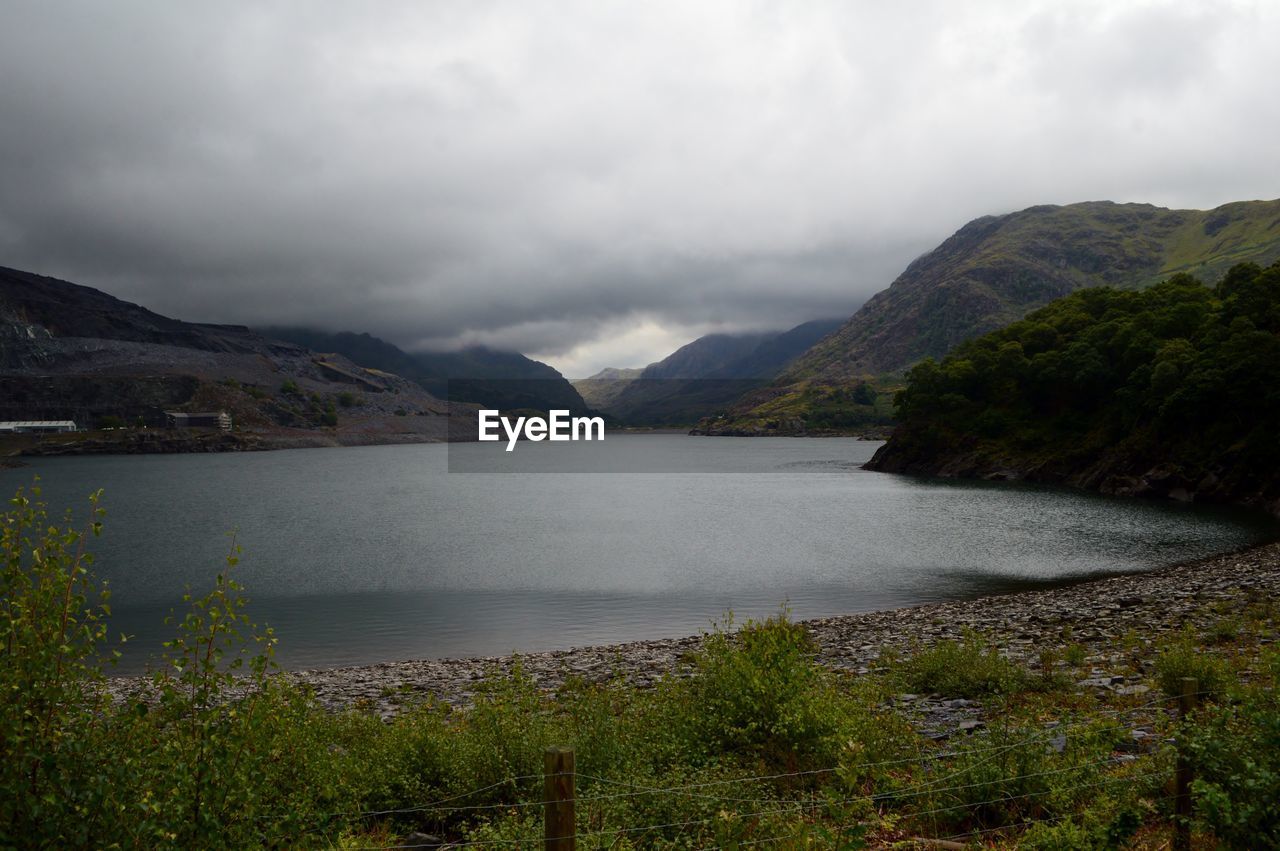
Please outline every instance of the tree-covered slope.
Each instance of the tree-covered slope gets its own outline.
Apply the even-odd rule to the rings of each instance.
[[[1280,508],[1280,334],[1280,262],[1264,269],[1254,264],[1237,264],[1211,289],[1184,272],[1142,291],[1094,287],[1065,297],[1006,328],[962,344],[939,363],[929,359],[914,367],[896,401],[900,425],[868,466],[883,471],[1063,482],[1109,493],[1153,495]]]

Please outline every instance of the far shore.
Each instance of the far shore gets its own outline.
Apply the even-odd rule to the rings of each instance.
[[[975,631],[994,643],[1006,656],[1034,668],[1045,651],[1060,651],[1075,644],[1084,649],[1092,673],[1080,686],[1140,694],[1142,678],[1119,674],[1124,645],[1149,645],[1188,626],[1204,628],[1251,603],[1273,601],[1280,593],[1280,541],[1139,573],[1091,579],[1055,588],[803,621],[818,646],[820,663],[851,675],[865,674],[885,652],[909,655],[915,649]],[[554,690],[572,677],[600,683],[617,677],[637,686],[651,686],[666,676],[688,674],[690,654],[702,644],[702,635],[503,656],[390,662],[356,667],[291,671],[286,675],[312,688],[321,704],[334,709],[361,705],[389,718],[416,702],[432,699],[460,707],[470,705],[486,680],[511,673],[517,665],[543,689]],[[115,678],[108,682],[113,694],[124,695],[146,685],[142,678]],[[960,711],[944,700],[935,708],[951,718]]]

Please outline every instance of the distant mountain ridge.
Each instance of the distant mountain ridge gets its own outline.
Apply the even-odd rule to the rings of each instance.
[[[570,381],[589,406],[597,410],[606,411],[631,381],[640,377],[645,368],[617,368],[607,367],[586,379],[577,379]]]
[[[740,334],[709,334],[692,341],[665,358],[639,370],[606,370],[573,383],[585,398],[594,399],[593,405],[625,422],[640,425],[664,425],[690,423],[735,400],[745,392],[775,376],[793,359],[843,323],[838,318],[807,322],[783,332],[760,332]]]
[[[433,395],[455,401],[468,401],[502,409],[531,408],[545,411],[554,408],[582,413],[591,409],[578,392],[555,368],[520,354],[476,346],[453,352],[405,352],[393,344],[366,333],[330,332],[304,327],[268,327],[261,329],[263,334],[320,351],[335,352],[362,366],[392,372],[416,382]]]

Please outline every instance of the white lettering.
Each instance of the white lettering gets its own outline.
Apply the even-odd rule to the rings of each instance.
[[[552,441],[566,441],[570,439],[567,429],[570,424],[568,420],[569,412],[568,410],[559,409],[550,411],[549,430],[548,438]]]
[[[499,417],[499,411],[495,410],[481,409],[479,412],[479,430],[478,441],[498,441],[500,437],[496,430],[500,423],[496,421]]]
[[[538,417],[518,417],[513,420],[502,416],[498,410],[482,409],[478,413],[478,441],[498,441],[503,438],[499,433],[499,425],[505,434],[507,443],[505,451],[511,452],[521,438],[533,441],[549,440],[553,441],[604,440],[605,432],[603,417],[571,417],[567,408],[549,411],[549,419]]]
[[[594,428],[598,436],[593,439],[604,440],[604,422],[602,417],[575,417],[572,421],[572,440],[592,440],[592,429]],[[581,426],[584,436],[580,438],[578,433]]]
[[[513,428],[508,418],[502,416],[501,420],[503,427],[507,434],[508,438],[508,444],[505,451],[512,451],[519,437],[521,429],[525,422],[526,417],[520,417],[516,419],[515,424]]]

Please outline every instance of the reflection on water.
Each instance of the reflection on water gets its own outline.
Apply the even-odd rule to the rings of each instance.
[[[205,589],[221,566],[231,528],[245,549],[240,576],[251,592],[253,616],[277,627],[284,664],[300,667],[366,663],[398,658],[486,655],[695,633],[731,609],[741,617],[770,615],[786,602],[796,617],[813,617],[1044,587],[1093,575],[1127,572],[1219,552],[1277,536],[1277,522],[1258,514],[1101,497],[1029,486],[928,480],[872,473],[858,469],[879,444],[845,439],[694,438],[677,435],[631,435],[607,442],[635,472],[603,474],[450,474],[445,446],[423,445],[211,455],[36,459],[31,468],[0,471],[0,485],[10,492],[39,473],[52,504],[80,506],[89,490],[105,487],[106,531],[98,546],[98,571],[113,582],[113,629],[133,634],[121,672],[140,671],[165,634],[161,621],[186,588]]]

